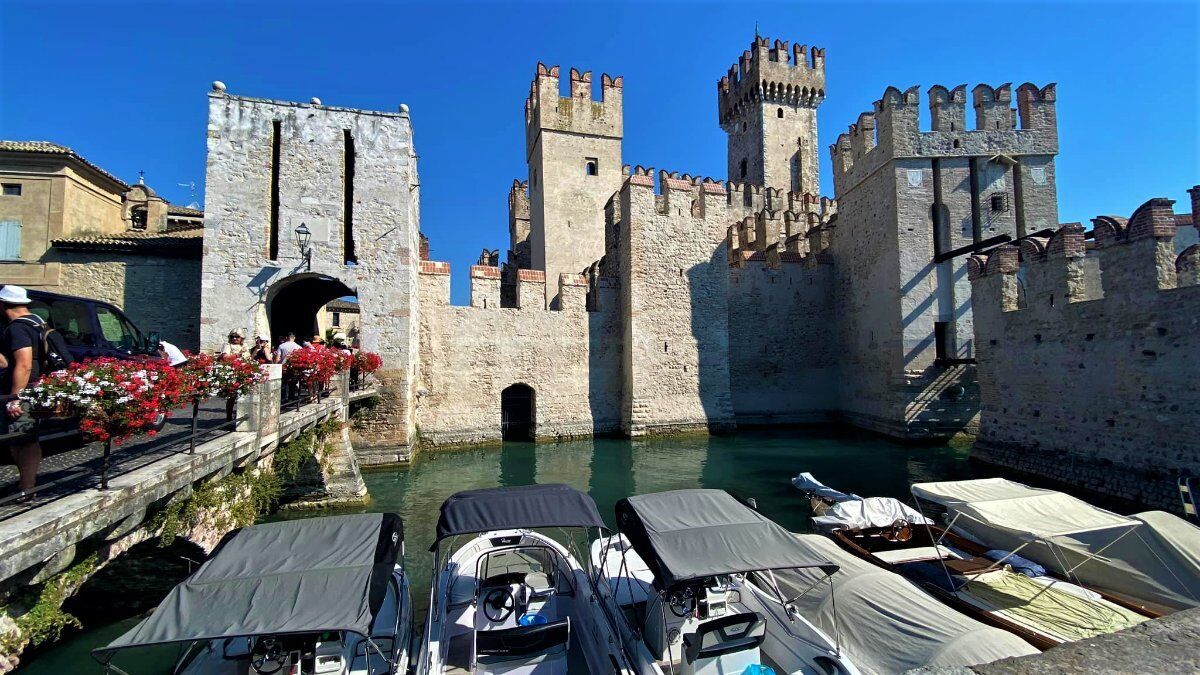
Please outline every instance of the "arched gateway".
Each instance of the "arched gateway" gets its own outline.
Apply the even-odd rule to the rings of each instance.
[[[359,298],[361,346],[383,356],[383,368],[377,374],[383,399],[372,425],[372,441],[390,449],[379,457],[402,456],[414,430],[412,408],[418,336],[416,323],[419,213],[418,182],[410,121],[405,108],[396,114],[239,97],[227,94],[222,83],[215,83],[209,98],[204,250],[202,277],[201,346],[215,350],[234,327],[278,338],[289,331],[312,338],[317,310],[330,300],[353,294]]]
[[[535,391],[527,385],[518,383],[505,388],[501,393],[502,438],[507,441],[534,441],[536,425]]]

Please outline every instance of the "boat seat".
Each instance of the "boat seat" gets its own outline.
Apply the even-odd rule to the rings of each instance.
[[[957,557],[946,547],[923,546],[879,551],[875,551],[871,554],[881,561],[894,564],[898,563],[925,560],[952,559]]]
[[[475,660],[477,673],[504,673],[514,675],[548,675],[567,672],[567,654],[570,632],[570,621],[568,617],[558,621],[540,625],[520,626],[511,628],[477,631],[475,635]]]
[[[723,675],[729,673],[743,673],[749,666],[761,664],[760,647],[766,636],[766,623],[763,615],[756,612],[744,612],[701,623],[694,633],[684,634],[684,659],[679,671],[684,675]]]

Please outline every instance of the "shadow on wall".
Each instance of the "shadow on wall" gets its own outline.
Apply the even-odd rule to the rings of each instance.
[[[589,338],[588,351],[588,401],[592,422],[593,436],[619,435],[621,422],[620,405],[622,393],[623,370],[621,349],[622,341],[618,334],[620,310],[615,289],[596,289],[597,307],[586,312],[587,329]]]
[[[708,261],[688,268],[691,332],[697,347],[696,378],[700,403],[711,433],[730,432],[735,430],[730,391],[728,309],[728,255],[725,243],[715,247]]]

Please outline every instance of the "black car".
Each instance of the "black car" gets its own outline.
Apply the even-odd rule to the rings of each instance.
[[[28,295],[32,301],[29,310],[44,319],[64,337],[75,360],[81,361],[87,358],[108,357],[123,359],[159,358],[157,336],[143,334],[118,307],[103,301],[36,290],[29,290]]]

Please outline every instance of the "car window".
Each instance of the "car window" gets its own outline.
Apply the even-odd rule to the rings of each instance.
[[[82,347],[96,346],[96,337],[93,333],[86,305],[77,301],[63,300],[34,300],[30,305],[30,311],[45,320],[62,335],[69,346]]]
[[[96,315],[103,340],[111,347],[124,350],[138,350],[142,347],[140,334],[124,317],[105,307],[97,305],[96,310]]]

